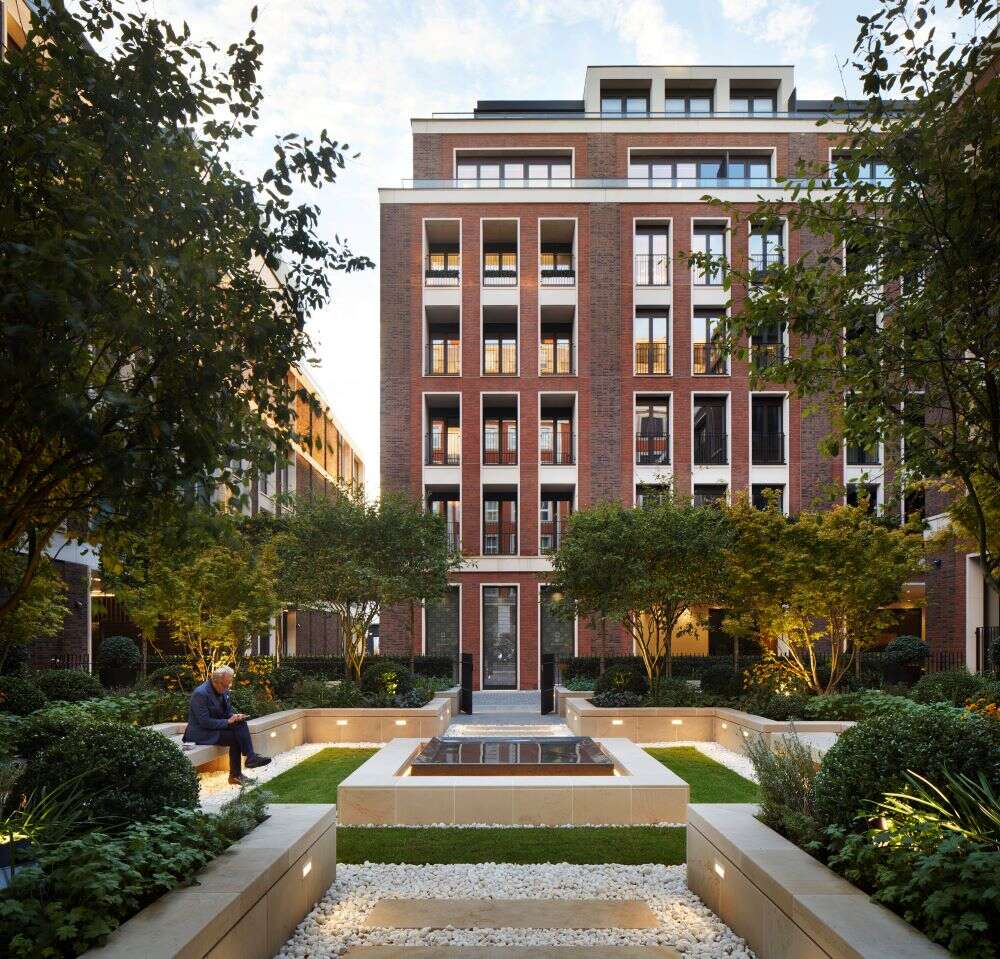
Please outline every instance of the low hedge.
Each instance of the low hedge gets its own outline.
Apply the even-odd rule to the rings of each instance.
[[[75,702],[104,697],[105,692],[104,688],[96,677],[87,672],[74,669],[53,669],[36,671],[29,677],[45,694],[50,701]]]
[[[74,781],[80,790],[80,803],[87,818],[94,822],[129,823],[145,822],[171,808],[196,808],[199,801],[198,774],[185,755],[169,740],[155,731],[113,722],[95,722],[77,726],[30,758],[18,787],[27,795],[50,784]]]
[[[964,670],[953,670],[926,674],[921,677],[911,689],[909,695],[915,702],[926,703],[944,702],[954,706],[962,706],[989,689],[993,684],[988,677],[970,673]]]
[[[644,671],[636,668],[632,665],[623,665],[610,666],[602,675],[598,676],[595,686],[595,694],[599,697],[607,693],[629,692],[639,696],[644,696],[649,690],[649,683]]]
[[[41,688],[28,678],[16,675],[0,676],[0,710],[19,716],[23,716],[42,708],[47,704],[48,698]]]

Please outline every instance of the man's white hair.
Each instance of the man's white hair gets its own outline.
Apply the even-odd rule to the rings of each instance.
[[[230,666],[224,665],[223,666],[219,666],[214,669],[211,674],[213,678],[225,675],[234,676],[235,672]]]

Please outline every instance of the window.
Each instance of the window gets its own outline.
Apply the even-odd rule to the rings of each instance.
[[[512,495],[488,496],[483,501],[483,555],[517,555],[517,503]]]
[[[513,416],[508,417],[498,416],[488,416],[484,421],[484,453],[483,462],[487,465],[517,465],[517,423]]]
[[[574,620],[557,615],[554,608],[562,596],[553,587],[540,586],[539,595],[540,603],[541,655],[552,654],[559,661],[572,657],[574,653]]]
[[[484,688],[516,688],[518,683],[517,669],[518,615],[518,590],[516,586],[484,586],[482,592],[482,625],[483,631],[482,676],[481,681]]]
[[[646,115],[649,111],[649,101],[648,94],[643,91],[622,91],[618,92],[602,92],[601,101],[601,114],[614,116],[633,115]]]
[[[696,396],[694,402],[694,410],[693,461],[695,465],[726,465],[728,461],[728,437],[726,431],[726,397]]]
[[[776,110],[776,97],[773,92],[761,91],[747,91],[733,90],[730,97],[730,112],[739,115],[761,115],[774,114]]]
[[[569,156],[533,157],[461,157],[457,160],[457,179],[469,186],[500,187],[524,187],[549,186],[554,181],[569,181],[571,177],[571,161]]]
[[[461,507],[458,498],[454,494],[438,493],[431,496],[428,503],[428,509],[432,514],[440,516],[446,525],[446,533],[449,544],[454,548],[459,549],[461,545],[460,530]]]
[[[573,357],[572,324],[543,323],[541,331],[539,370],[540,375],[555,375],[559,374],[568,375],[573,373]]]
[[[724,503],[726,499],[727,489],[726,485],[722,484],[703,484],[701,485],[695,485],[693,489],[693,502],[695,506],[709,506]]]
[[[635,316],[634,326],[635,374],[669,374],[668,351],[668,317],[665,311],[641,311]]]
[[[573,461],[573,444],[572,421],[569,416],[547,415],[543,414],[540,421],[539,434],[540,461],[542,465],[571,465]]]
[[[426,371],[428,375],[458,375],[461,371],[461,345],[458,324],[432,324],[428,330],[427,359]]]
[[[483,341],[483,371],[485,375],[517,375],[517,342],[516,325],[489,323],[484,326]]]
[[[632,155],[629,165],[629,178],[631,186],[669,186],[686,187],[731,185],[736,186],[754,186],[771,179],[770,156],[733,156],[723,154],[709,157]]]
[[[692,372],[697,375],[727,375],[728,371],[727,357],[723,341],[725,333],[726,316],[722,311],[700,309],[695,311],[692,323],[692,347],[693,351]]]
[[[781,323],[761,329],[752,335],[752,359],[755,367],[759,372],[783,363],[785,358],[784,343],[784,327]]]
[[[540,503],[539,520],[539,547],[541,553],[550,553],[558,549],[566,530],[569,517],[572,512],[572,502],[568,494],[556,495],[543,493]]]
[[[482,281],[484,286],[517,286],[517,249],[492,247],[484,250]]]
[[[543,244],[540,254],[540,272],[542,285],[563,285],[572,286],[575,280],[572,245]]]
[[[869,513],[874,515],[877,511],[879,483],[865,483],[849,482],[846,488],[846,504],[856,508],[864,502]]]
[[[429,286],[457,286],[460,278],[460,257],[457,249],[432,249],[428,254],[425,272],[425,284]]]
[[[781,229],[773,229],[753,228],[749,238],[749,264],[751,273],[761,276],[771,269],[783,263],[783,238]]]
[[[770,163],[769,158],[730,158],[727,171],[730,186],[765,186],[769,184],[771,176]]]
[[[666,499],[670,496],[670,487],[665,484],[644,484],[636,487],[636,504],[639,508],[646,506],[653,506]]]
[[[635,285],[640,286],[668,286],[670,282],[670,263],[669,230],[668,225],[654,226],[636,226],[634,239],[635,261]]]
[[[892,184],[894,176],[888,164],[879,158],[868,158],[858,161],[857,182],[862,182],[878,186],[888,186]],[[851,156],[843,154],[833,156],[830,167],[830,177],[836,181],[840,170],[847,180],[845,167],[851,163]]]
[[[427,603],[425,611],[425,650],[427,656],[447,657],[457,664],[459,652],[460,591],[458,586],[450,586],[440,599]]]
[[[754,484],[751,489],[752,497],[752,504],[756,509],[761,510],[769,508],[772,498],[778,511],[784,511],[784,485],[776,484]]]
[[[784,449],[785,445],[785,438],[783,430],[783,419],[784,399],[778,396],[752,396],[751,401],[752,459],[753,465],[783,465],[785,461]]]
[[[695,266],[695,285],[714,286],[721,286],[723,282],[723,264],[716,262],[725,258],[726,254],[726,239],[725,226],[700,226],[695,228],[692,252],[704,254],[712,259],[714,265],[707,270]]]
[[[665,113],[671,115],[711,114],[712,110],[712,98],[711,93],[706,91],[688,92],[675,91],[675,92],[668,91],[665,101]]]
[[[427,465],[446,465],[450,466],[459,465],[460,461],[461,440],[460,427],[457,421],[441,416],[431,416],[430,424]]]
[[[670,463],[669,450],[670,445],[669,430],[669,399],[665,397],[637,397],[634,412],[636,451],[636,464],[641,465],[665,465]]]

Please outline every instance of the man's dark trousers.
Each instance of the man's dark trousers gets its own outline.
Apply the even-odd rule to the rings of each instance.
[[[241,755],[252,756],[254,752],[251,735],[246,720],[231,724],[229,728],[219,732],[218,745],[229,746],[230,776],[240,776],[242,772]]]

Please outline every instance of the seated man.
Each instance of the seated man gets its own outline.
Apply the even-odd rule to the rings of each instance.
[[[247,756],[247,768],[256,768],[271,763],[270,757],[255,754],[247,722],[247,715],[233,712],[228,693],[234,679],[234,671],[229,667],[223,666],[215,669],[209,679],[194,689],[189,708],[188,724],[183,735],[183,741],[203,745],[222,745],[229,746],[230,784],[244,785],[253,781],[241,773],[241,755]]]

